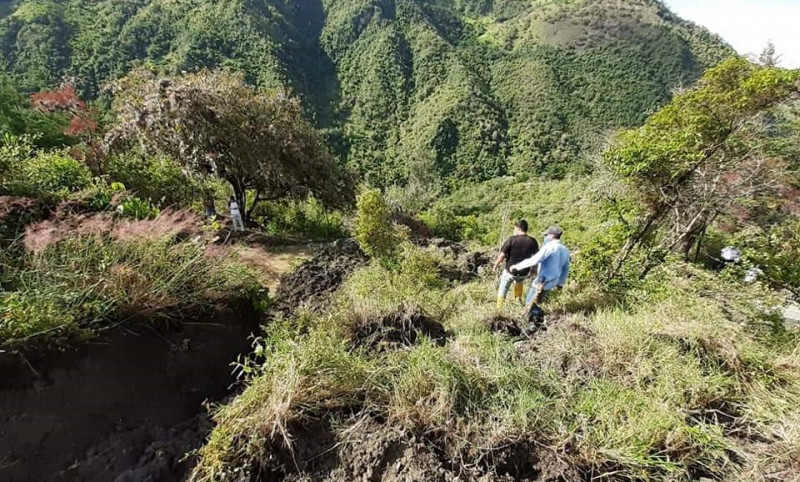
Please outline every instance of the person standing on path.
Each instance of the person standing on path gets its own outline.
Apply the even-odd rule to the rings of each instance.
[[[532,257],[508,267],[512,275],[534,268],[538,268],[538,272],[529,290],[526,302],[526,312],[532,325],[526,330],[527,334],[531,330],[535,331],[544,322],[544,314],[539,306],[546,297],[547,293],[555,289],[561,289],[566,283],[569,273],[571,262],[571,255],[569,251],[561,242],[563,231],[559,226],[551,226],[544,233],[544,244],[541,250]]]
[[[235,198],[232,196],[229,202],[230,215],[233,223],[234,230],[239,231],[244,231],[244,225],[239,205]]]
[[[528,227],[527,221],[523,220],[518,220],[514,226],[514,235],[505,241],[495,262],[494,267],[495,272],[504,262],[505,265],[501,275],[497,299],[497,307],[501,308],[505,300],[509,289],[512,283],[514,284],[514,291],[516,299],[522,302],[523,286],[523,282],[530,272],[530,268],[521,270],[516,274],[512,274],[509,269],[513,265],[534,256],[537,252],[539,248],[538,244],[536,240],[527,235]]]

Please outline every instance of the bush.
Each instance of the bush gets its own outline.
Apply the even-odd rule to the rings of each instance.
[[[40,198],[50,201],[62,200],[71,194],[92,186],[92,175],[84,163],[61,152],[41,152],[16,163],[11,169],[10,189],[13,194]]]
[[[117,209],[120,215],[124,217],[139,220],[152,219],[156,217],[160,214],[160,210],[149,201],[145,201],[135,196],[134,196],[123,199]]]
[[[113,157],[107,161],[106,168],[111,179],[122,183],[138,197],[149,202],[161,207],[172,206],[185,206],[196,200],[200,199],[204,187],[199,180],[186,174],[179,164],[167,157],[145,157],[133,154],[127,154]]]
[[[0,147],[0,194],[10,189],[9,184],[13,181],[14,168],[31,157],[34,151],[32,140],[31,136],[16,136],[8,133],[4,133]]]
[[[362,250],[368,255],[385,262],[393,262],[397,260],[401,243],[408,238],[407,232],[393,222],[393,213],[378,189],[369,189],[358,196],[355,235]]]
[[[433,235],[456,241],[477,240],[481,238],[483,231],[479,225],[477,217],[473,215],[457,215],[454,209],[450,207],[437,205],[420,216],[422,220],[431,231]]]
[[[320,202],[313,198],[302,201],[293,201],[286,203],[261,203],[251,214],[255,219],[264,218],[264,223],[268,232],[277,235],[282,235],[286,234],[321,240],[337,239],[346,237],[347,233],[344,226],[344,216],[342,212],[327,210]]]

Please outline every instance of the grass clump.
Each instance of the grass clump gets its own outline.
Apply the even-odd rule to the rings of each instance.
[[[136,238],[123,240],[106,235],[67,237],[37,252],[28,252],[20,258],[6,260],[0,297],[0,345],[9,348],[20,348],[31,345],[58,344],[90,336],[116,322],[135,319],[144,320],[173,320],[209,306],[217,299],[258,293],[258,285],[255,275],[245,268],[225,259],[211,260],[206,256],[202,245],[190,242],[181,242],[169,237]]]

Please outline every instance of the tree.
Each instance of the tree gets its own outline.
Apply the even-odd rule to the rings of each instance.
[[[71,84],[65,83],[56,89],[44,91],[30,95],[31,106],[36,110],[46,114],[66,114],[69,123],[62,129],[67,136],[75,137],[84,142],[89,149],[88,157],[80,153],[82,157],[87,157],[87,165],[92,166],[97,174],[103,174],[99,161],[101,152],[99,143],[98,132],[99,125],[97,121],[98,115],[96,111],[92,109],[80,98]]]
[[[355,236],[362,250],[368,255],[388,264],[396,263],[402,242],[407,240],[407,233],[403,228],[394,223],[392,210],[379,190],[375,189],[369,189],[358,195]]]
[[[772,41],[769,41],[766,47],[762,51],[758,58],[758,63],[763,66],[768,67],[776,67],[780,60],[780,56],[776,54],[776,50],[775,46]]]
[[[230,184],[246,219],[254,206],[261,201],[290,197],[301,197],[311,194],[326,205],[340,207],[350,203],[353,196],[349,179],[323,144],[322,138],[311,124],[303,118],[300,102],[284,93],[261,93],[244,83],[243,76],[219,71],[188,74],[173,78],[158,77],[154,71],[140,68],[111,86],[118,123],[106,135],[105,144],[108,150],[131,148],[140,149],[142,153],[161,153],[171,156],[195,172],[215,174]],[[252,205],[247,204],[249,191],[255,192]]]
[[[63,131],[64,119],[59,114],[53,115],[41,112],[37,109],[32,109],[31,101],[17,90],[8,74],[0,72],[0,137],[7,135],[14,137],[25,135],[30,135],[35,145],[43,147],[54,147],[66,144],[71,141]]]
[[[800,90],[800,72],[760,66],[739,58],[733,58],[708,71],[696,87],[677,95],[671,103],[652,116],[641,128],[623,131],[604,154],[604,163],[630,187],[640,206],[638,216],[629,224],[630,234],[611,271],[614,276],[637,248],[649,247],[648,259],[641,274],[646,275],[661,255],[679,247],[686,256],[716,217],[746,203],[758,202],[759,197],[772,195],[788,175],[787,160],[771,151],[771,131],[774,126],[773,109],[798,97]]]

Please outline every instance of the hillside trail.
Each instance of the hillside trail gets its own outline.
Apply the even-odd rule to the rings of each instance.
[[[312,242],[303,244],[283,245],[271,247],[266,247],[258,245],[241,245],[236,247],[241,261],[245,264],[257,270],[262,274],[264,283],[271,293],[276,292],[280,284],[281,277],[312,257],[315,246]]]

